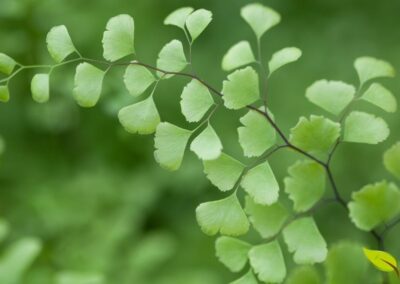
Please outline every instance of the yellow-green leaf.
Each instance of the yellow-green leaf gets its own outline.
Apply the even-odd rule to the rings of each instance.
[[[387,272],[396,272],[397,275],[399,275],[399,271],[397,265],[397,260],[390,254],[384,251],[374,250],[370,250],[366,248],[363,248],[364,253],[368,260],[377,268],[382,271]]]

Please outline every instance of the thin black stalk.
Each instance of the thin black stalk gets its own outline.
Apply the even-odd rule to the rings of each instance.
[[[331,170],[329,164],[334,152],[339,144],[339,139],[333,149],[329,157],[327,162],[324,162],[300,148],[292,144],[280,128],[268,113],[267,110],[263,111],[252,105],[249,105],[245,107],[257,112],[264,116],[275,130],[281,138],[285,143],[285,146],[294,150],[323,166],[327,174],[329,182],[331,186],[335,196],[335,200],[344,208],[348,211],[347,203],[340,193],[337,186]],[[169,72],[147,64],[136,61],[129,63],[143,66],[156,71],[169,75],[177,75],[194,79],[198,81],[219,97],[223,97],[223,94],[207,83],[202,79],[198,76],[187,73],[181,72]],[[380,249],[384,249],[384,240],[382,234],[377,233],[375,230],[370,231],[370,232],[377,242]],[[400,219],[398,222],[400,223]]]
[[[254,111],[265,117],[266,119],[278,134],[284,142],[284,145],[279,146],[266,155],[268,157],[277,151],[285,147],[289,148],[297,152],[323,166],[327,174],[329,182],[334,193],[335,198],[334,200],[340,204],[344,208],[348,210],[347,204],[343,197],[341,196],[330,168],[330,162],[335,151],[340,142],[339,140],[338,140],[329,154],[327,162],[324,162],[300,148],[292,144],[280,128],[268,113],[267,109],[263,111],[252,105],[247,105],[246,108]],[[145,63],[137,61],[133,61],[125,63],[114,63],[98,60],[85,58],[81,56],[73,61],[82,60],[108,66],[107,70],[112,67],[117,66],[139,65],[164,74],[165,75],[175,75],[190,78],[196,80],[209,89],[213,93],[219,97],[223,97],[222,93],[199,77],[193,74],[182,72],[167,71]],[[384,249],[384,236],[387,232],[400,223],[400,218],[390,224],[380,233],[374,230],[370,231],[372,235],[377,241],[380,249]],[[5,79],[9,80],[22,69],[29,68],[36,68],[36,66],[26,66],[17,70],[16,73]],[[57,66],[45,66],[48,67],[53,68]],[[43,66],[38,66],[39,68]]]
[[[327,165],[325,165],[325,167],[328,177],[330,183],[334,193],[336,199],[340,205],[341,205],[348,210],[347,204],[346,202],[341,195],[339,191],[334,178],[331,170],[329,166]]]

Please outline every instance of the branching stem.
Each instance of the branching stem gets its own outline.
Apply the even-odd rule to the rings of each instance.
[[[290,141],[265,108],[264,111],[253,105],[247,105],[246,108],[262,115],[270,124],[278,134],[284,143],[284,144],[275,148],[266,154],[263,158],[265,160],[280,149],[287,148],[291,149],[312,160],[321,165],[325,170],[330,184],[334,194],[334,199],[332,200],[340,204],[344,209],[348,211],[347,203],[340,193],[330,167],[330,162],[335,151],[340,143],[339,138],[336,142],[330,153],[326,162],[321,160],[313,155],[294,145]],[[15,72],[8,77],[0,81],[0,83],[9,83],[9,81],[23,70],[37,68],[47,68],[51,71],[56,68],[62,66],[75,62],[82,61],[105,65],[107,66],[107,70],[115,66],[122,66],[137,65],[145,67],[151,70],[159,72],[165,75],[175,75],[196,80],[210,90],[214,94],[220,97],[224,97],[222,93],[198,76],[193,74],[182,72],[177,72],[167,71],[139,61],[134,61],[123,63],[116,63],[86,58],[79,56],[79,58],[74,59],[53,65],[39,65],[25,66],[21,65]],[[380,233],[375,230],[370,231],[371,234],[376,240],[380,249],[384,249],[384,236],[393,228],[400,223],[400,218],[386,226],[384,230]],[[265,73],[265,88],[268,80],[266,72],[260,61],[261,69],[262,67]],[[205,121],[207,122],[218,107],[217,105],[210,113],[209,117]],[[317,205],[306,213],[309,213],[321,204],[318,202]],[[295,218],[304,215],[302,214],[298,214]],[[259,47],[259,58],[261,53]]]
[[[313,155],[292,144],[281,129],[272,118],[268,113],[267,110],[263,111],[256,107],[249,104],[246,108],[257,112],[264,116],[285,143],[284,146],[296,151],[306,157],[314,161],[324,167],[328,177],[328,179],[334,193],[335,201],[341,205],[344,209],[348,211],[347,203],[340,193],[330,167],[330,162],[333,154],[340,142],[338,139],[336,143],[328,158],[327,162],[322,161]],[[191,78],[197,80],[215,94],[222,98],[223,94],[207,83],[202,79],[198,76],[187,73],[179,72],[169,72],[147,64],[135,61],[130,63],[140,65],[153,70],[158,71],[165,74],[171,75],[178,75]],[[383,235],[378,233],[374,229],[370,233],[376,240],[380,249],[384,249],[384,242]],[[284,147],[279,147],[273,153],[282,148]],[[394,224],[400,223],[400,220]]]

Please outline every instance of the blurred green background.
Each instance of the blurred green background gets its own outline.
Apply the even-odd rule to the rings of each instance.
[[[37,105],[30,97],[29,82],[34,73],[24,72],[11,82],[11,102],[0,105],[0,134],[6,142],[6,150],[0,160],[0,217],[9,223],[9,234],[0,245],[1,253],[8,254],[20,239],[37,238],[41,242],[42,250],[20,282],[26,284],[95,284],[100,283],[181,284],[224,284],[237,277],[227,271],[214,257],[214,239],[203,235],[195,222],[195,209],[198,203],[223,197],[204,177],[201,164],[191,152],[187,154],[180,171],[172,173],[160,169],[153,159],[153,138],[127,134],[118,123],[116,114],[119,108],[133,101],[123,86],[121,69],[114,69],[106,80],[100,104],[92,109],[79,109],[72,100],[74,66],[58,69],[52,77],[51,101],[45,105]],[[251,30],[239,16],[240,7],[250,2],[243,0],[131,0],[0,0],[0,51],[25,64],[52,62],[46,50],[45,37],[50,28],[65,23],[79,51],[86,57],[102,58],[101,40],[107,19],[125,12],[135,17],[136,33],[135,43],[139,59],[154,65],[160,48],[172,38],[185,39],[179,30],[162,25],[163,19],[174,9],[183,6],[210,9],[214,14],[213,23],[195,44],[193,52],[195,71],[220,90],[225,75],[220,68],[221,58],[230,46],[242,39],[254,40]],[[304,99],[304,90],[315,80],[325,78],[357,83],[357,78],[352,66],[355,57],[367,55],[387,60],[400,70],[400,1],[390,0],[373,1],[369,0],[259,0],[282,14],[283,22],[263,38],[264,61],[268,60],[271,53],[285,46],[298,46],[305,53],[300,61],[275,74],[270,82],[271,108],[278,122],[287,133],[301,115],[323,114]],[[377,146],[350,144],[341,146],[334,160],[334,170],[341,192],[348,198],[351,192],[368,183],[392,178],[382,169],[382,152],[400,138],[400,120],[398,114],[378,113],[390,123],[392,134],[387,141]],[[374,247],[374,240],[354,228],[341,208],[334,204],[318,211],[316,218],[330,244],[340,239],[356,240]],[[179,107],[179,96],[187,80],[177,78],[162,83],[156,94],[156,101],[163,119],[187,127]],[[243,157],[237,139],[238,118],[245,112],[221,111],[213,120],[217,131],[221,134],[226,151],[239,158]],[[299,156],[289,153],[279,153],[270,160],[281,182],[288,166]],[[399,229],[392,231],[387,239],[388,251],[400,258]],[[400,82],[396,79],[384,81],[397,96]],[[360,109],[369,109],[368,105],[360,105]]]

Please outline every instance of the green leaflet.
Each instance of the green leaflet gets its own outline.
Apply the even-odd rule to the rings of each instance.
[[[291,143],[309,153],[319,156],[325,157],[330,149],[340,136],[341,129],[340,124],[332,121],[322,116],[311,115],[309,121],[305,117],[301,117],[299,121],[295,127],[291,129],[290,135],[289,139]]]
[[[133,18],[129,15],[124,14],[113,17],[109,20],[106,26],[106,31],[104,32],[102,41],[103,47],[103,57],[107,60],[112,62],[118,60],[131,54],[135,54],[134,43],[134,31],[135,31]]]
[[[278,202],[273,204],[274,205],[266,206],[260,205],[255,203],[251,198],[247,196],[246,199],[245,212],[249,215],[249,219],[253,226],[256,231],[260,234],[262,238],[266,239],[274,236],[280,231],[287,220],[289,215],[286,209],[282,204]]]
[[[216,235],[219,231],[222,235],[237,236],[245,234],[249,229],[249,222],[243,210],[235,193],[221,200],[202,203],[196,209],[196,218],[203,232],[208,235]]]
[[[291,176],[284,179],[285,191],[294,204],[294,210],[298,212],[303,212],[308,210],[314,206],[319,201],[323,195],[325,190],[325,172],[322,166],[313,161],[307,160],[303,161],[298,161],[287,170]]]
[[[250,64],[255,62],[256,60],[250,45],[248,41],[240,41],[240,42],[231,47],[224,56],[222,62],[222,69],[226,71],[230,71],[242,66]]]
[[[222,144],[217,134],[209,123],[208,126],[191,142],[190,149],[202,160],[214,160],[218,158],[221,154],[222,148]]]
[[[255,246],[250,250],[249,255],[250,264],[254,271],[257,275],[259,280],[268,283],[281,283],[284,279],[286,275],[286,267],[283,256],[281,248],[277,240],[269,243]]]
[[[187,143],[192,133],[191,131],[181,128],[167,122],[161,122],[157,127],[155,135],[155,147],[156,149],[154,153],[156,161],[164,168],[172,171],[180,169]]]
[[[241,181],[241,185],[245,190],[252,198],[256,203],[263,205],[270,205],[274,203],[278,200],[279,196],[279,185],[271,168],[267,160],[263,163],[258,165],[247,172]]]
[[[76,71],[74,82],[75,86],[74,85],[73,95],[78,104],[82,107],[91,107],[95,106],[99,99],[101,94],[103,81],[105,72],[92,65],[88,63],[82,63],[77,66]]]
[[[198,38],[198,37],[206,28],[210,23],[212,20],[212,13],[209,11],[204,9],[200,9],[195,11],[188,16],[186,20],[186,27],[191,37],[191,42],[195,42],[193,41]]]
[[[327,284],[335,284],[339,283],[354,284],[361,284],[359,283],[371,284],[382,283],[382,280],[378,271],[372,268],[368,263],[367,259],[363,254],[362,246],[356,243],[344,242],[336,243],[330,248],[327,259],[325,263]]]
[[[119,111],[118,116],[120,122],[127,132],[132,133],[145,134],[149,134],[154,133],[157,127],[160,122],[160,117],[152,95],[146,99],[140,102],[127,106],[123,108]]]
[[[238,272],[243,269],[247,262],[248,257],[248,253],[251,247],[251,245],[245,242],[235,238],[223,236],[217,239],[215,245],[216,251],[216,255],[221,262],[233,272]]]
[[[206,113],[214,103],[214,101],[208,89],[202,84],[198,80],[193,80],[187,85],[186,85],[182,93],[180,103],[182,112],[188,122],[198,122]]]
[[[187,17],[195,10],[191,7],[183,7],[174,11],[168,15],[164,21],[164,25],[171,25],[176,26],[184,30]]]
[[[245,167],[243,164],[224,153],[222,153],[217,159],[213,160],[203,161],[204,171],[211,183],[217,187],[222,191],[228,191],[232,189],[240,177]]]
[[[350,217],[353,222],[360,230],[369,231],[384,222],[388,221],[400,213],[400,192],[398,188],[395,184],[384,181],[381,182],[364,186],[359,192],[353,192],[352,197],[353,201],[348,204]]]
[[[33,78],[31,82],[31,89],[32,97],[36,102],[40,103],[44,103],[48,101],[49,99],[49,91],[50,85],[49,78],[49,74],[36,74]]]
[[[275,130],[263,115],[252,110],[250,110],[247,114],[240,118],[240,122],[244,125],[238,128],[239,142],[243,150],[246,157],[256,157],[262,154],[276,143],[276,134]]]
[[[254,275],[252,271],[250,269],[247,273],[238,279],[232,282],[229,283],[231,284],[258,284],[257,280]]]
[[[7,221],[3,219],[0,218],[0,243],[8,236],[9,232],[9,225]],[[1,137],[0,138],[0,156],[2,153],[2,147],[3,147],[4,150],[4,146],[2,146],[3,141]]]
[[[355,87],[340,81],[335,81],[319,80],[312,84],[306,91],[306,96],[308,100],[316,105],[329,112],[335,115],[339,115],[350,103],[354,98],[356,91]]]
[[[3,53],[0,53],[0,73],[3,73],[7,75],[13,74],[12,73],[16,65],[16,63],[14,59]]]
[[[56,280],[56,284],[105,284],[105,279],[103,275],[96,273],[80,272],[76,272],[65,271],[57,273]]]
[[[9,101],[10,97],[9,90],[7,85],[0,85],[0,102],[1,102],[5,103]]]
[[[344,141],[358,143],[377,144],[387,139],[390,133],[389,129],[386,122],[381,118],[367,113],[356,111],[352,111],[348,116],[345,121],[344,136]]]
[[[64,25],[60,25],[62,26],[57,26],[52,28],[47,35],[46,41],[48,50],[52,58],[58,63],[62,62],[67,57],[73,53],[77,51],[70,37],[69,33],[67,29]]]
[[[131,95],[136,97],[142,94],[157,80],[152,73],[146,68],[142,66],[134,65],[128,66],[124,75],[124,83],[127,89]]]
[[[312,266],[299,266],[294,269],[289,275],[289,276],[285,282],[285,284],[321,284],[322,282],[319,275],[318,271]],[[345,283],[343,282],[336,282],[339,283]]]
[[[222,89],[224,103],[227,108],[232,109],[239,109],[244,107],[258,100],[260,95],[259,92],[259,81],[258,76],[255,70],[251,67],[246,67],[246,68],[238,70],[228,76],[228,80],[223,81],[223,91]]]
[[[400,179],[400,142],[398,142],[394,145],[384,153],[384,165],[387,170],[395,176]]]
[[[396,99],[392,93],[387,89],[380,84],[378,83],[373,83],[362,96],[361,99],[362,99],[386,111],[386,112],[390,112],[392,113],[396,111],[397,109],[397,103]]]
[[[277,12],[270,8],[258,3],[249,4],[241,9],[241,15],[243,19],[247,22],[255,33],[258,39],[260,39],[264,33],[274,26],[280,22],[281,18]]]
[[[183,46],[180,40],[173,40],[166,44],[161,50],[158,56],[157,64],[157,68],[164,71],[173,72],[179,72],[183,70],[188,64],[185,56]],[[174,74],[165,75],[161,72],[157,72],[158,76],[164,78],[171,78]]]
[[[299,49],[295,47],[287,47],[278,51],[273,54],[271,59],[268,64],[269,68],[269,76],[277,70],[287,64],[297,61],[302,55],[302,51]]]
[[[395,71],[392,65],[388,62],[371,57],[360,57],[355,60],[354,65],[359,77],[360,85],[364,84],[368,81],[374,79],[382,77],[395,77]]]
[[[313,218],[309,217],[304,217],[294,221],[286,227],[283,231],[283,235],[289,251],[294,254],[294,261],[298,264],[311,264],[323,262],[327,256],[327,245],[324,239],[320,233],[316,224]]]
[[[192,44],[196,38],[197,39],[210,23],[212,20],[212,14],[209,10],[201,9],[194,11],[194,9],[190,7],[184,7],[174,11],[165,18],[164,23],[166,25],[173,25],[178,27],[182,29],[186,34],[186,28],[190,35]]]
[[[12,244],[6,251],[3,255],[0,261],[0,283],[14,284],[21,283],[22,277],[25,272],[36,258],[42,249],[42,245],[40,241],[36,239],[32,238],[27,238],[16,241]]]

